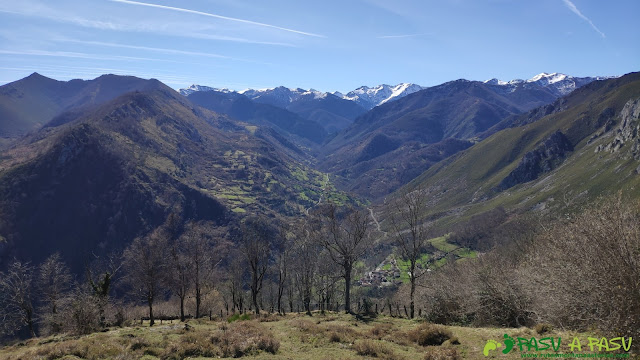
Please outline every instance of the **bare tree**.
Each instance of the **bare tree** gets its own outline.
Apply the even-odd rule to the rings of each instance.
[[[8,267],[6,273],[0,272],[0,329],[1,333],[11,335],[18,331],[26,325],[32,338],[36,336],[34,325],[34,310],[32,297],[34,268],[30,264],[14,260]]]
[[[229,252],[229,265],[227,275],[228,276],[227,281],[228,288],[231,296],[232,304],[232,310],[234,313],[236,309],[241,312],[244,312],[244,281],[246,273],[246,268],[243,261],[243,254],[237,250]]]
[[[201,316],[201,310],[202,298],[207,287],[212,284],[213,272],[216,266],[222,261],[226,244],[220,237],[216,236],[214,229],[206,223],[189,223],[180,239],[180,247],[188,264],[187,271],[195,293],[196,305],[196,319]]]
[[[321,251],[324,249],[317,249],[316,253],[317,271],[315,284],[317,295],[318,293],[320,310],[323,312],[330,309],[335,300],[334,301],[336,283],[340,280],[340,276],[336,271],[335,267],[333,264],[326,251]]]
[[[426,250],[428,237],[427,229],[421,218],[427,210],[427,199],[424,189],[419,188],[413,191],[403,191],[393,204],[394,212],[391,218],[391,222],[394,232],[394,243],[402,258],[409,262],[410,298],[410,318],[414,318],[415,312],[415,298],[416,282],[417,278],[425,274],[427,271],[418,271],[417,266],[418,262]]]
[[[184,305],[186,297],[190,287],[190,282],[191,265],[182,248],[180,247],[179,242],[174,242],[171,247],[170,254],[170,263],[171,268],[169,271],[169,282],[175,295],[177,295],[180,301],[180,319],[183,323],[185,320],[185,316]]]
[[[308,223],[304,223],[300,225],[296,235],[296,239],[292,249],[293,269],[296,284],[298,289],[298,293],[304,309],[307,314],[311,316],[311,302],[315,277],[316,277],[318,256],[322,249],[318,242],[313,237],[313,231]]]
[[[169,215],[162,226],[161,230],[167,238],[170,245],[169,258],[170,268],[167,274],[167,280],[172,290],[173,294],[179,298],[180,316],[180,321],[185,322],[185,312],[184,310],[186,297],[190,289],[191,281],[190,275],[192,270],[191,262],[186,253],[183,243],[179,241],[180,237],[185,230],[183,220],[178,210],[174,210]]]
[[[161,231],[155,231],[144,237],[137,238],[125,250],[123,254],[123,264],[126,272],[125,278],[131,289],[132,294],[146,301],[149,308],[150,327],[154,325],[153,304],[157,296],[161,294],[162,290],[162,284],[166,277],[167,265],[167,239]]]
[[[99,311],[99,319],[98,319],[100,326],[105,326],[105,308],[109,301],[109,296],[110,292],[113,287],[112,284],[122,264],[121,254],[117,253],[113,253],[109,255],[101,257],[96,256],[92,264],[86,266],[87,271],[86,275]]]
[[[248,218],[242,225],[242,233],[240,241],[240,249],[247,261],[251,277],[251,282],[250,286],[253,305],[257,315],[261,311],[258,302],[258,296],[262,288],[264,277],[271,260],[271,245],[269,239],[271,232],[265,220],[260,218]]]
[[[55,253],[49,257],[40,265],[37,283],[37,287],[40,293],[42,299],[44,311],[43,317],[45,325],[51,333],[57,333],[61,331],[63,325],[58,317],[58,313],[64,296],[70,289],[73,278],[66,264],[62,261],[59,253]]]
[[[345,281],[345,313],[351,313],[350,293],[353,267],[356,262],[363,257],[367,250],[371,249],[371,239],[369,235],[369,227],[368,214],[352,208],[348,209],[346,214],[341,217],[338,213],[337,207],[333,204],[329,204],[321,210],[322,217],[325,227],[325,231],[321,234],[317,238],[321,245],[328,251],[329,255],[333,262],[342,268],[342,276]]]
[[[288,227],[280,226],[279,231],[278,243],[279,250],[276,256],[277,280],[278,287],[277,292],[277,309],[279,314],[284,314],[285,312],[282,301],[288,281],[292,247],[292,240],[290,236]]]

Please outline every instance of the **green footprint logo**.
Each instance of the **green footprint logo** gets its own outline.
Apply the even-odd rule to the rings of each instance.
[[[497,342],[497,341],[491,339],[489,340],[488,340],[484,347],[484,348],[483,352],[484,356],[489,356],[489,352],[498,348],[502,346],[502,344]]]
[[[506,334],[504,334],[505,349],[502,350],[503,355],[504,354],[508,354],[513,348],[515,344],[515,340],[513,338]]]

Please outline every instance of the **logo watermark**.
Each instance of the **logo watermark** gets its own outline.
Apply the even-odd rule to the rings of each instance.
[[[488,339],[483,349],[483,354],[486,358],[494,352],[498,351],[505,355],[511,353],[519,352],[521,358],[629,358],[632,341],[632,337],[599,338],[589,337],[585,343],[580,338],[576,337],[562,348],[562,337],[527,338],[517,337],[515,339],[507,334],[504,334],[502,343],[492,339]],[[559,350],[566,350],[566,353],[560,353]],[[624,350],[624,354],[619,352]],[[547,351],[544,353],[539,353],[543,351]],[[584,353],[587,351],[591,353]]]

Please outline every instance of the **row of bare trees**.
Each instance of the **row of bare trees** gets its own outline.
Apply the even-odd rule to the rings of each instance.
[[[163,225],[144,236],[136,238],[118,255],[106,257],[106,265],[97,269],[88,267],[83,280],[75,280],[59,255],[54,255],[37,268],[16,260],[0,276],[0,318],[3,334],[11,334],[25,327],[33,337],[38,327],[52,333],[71,330],[63,326],[64,318],[74,317],[78,320],[73,332],[88,332],[124,320],[123,305],[115,306],[120,300],[128,300],[129,304],[143,304],[147,307],[150,326],[155,324],[154,305],[174,298],[179,307],[175,310],[183,322],[187,316],[186,303],[194,302],[194,316],[198,318],[211,311],[211,306],[203,308],[205,299],[216,295],[229,311],[253,311],[258,314],[265,309],[280,312],[302,310],[311,314],[313,302],[320,310],[335,309],[343,302],[345,311],[351,312],[352,287],[355,264],[361,261],[371,246],[368,213],[351,208],[341,208],[330,204],[318,208],[307,217],[290,224],[262,217],[247,216],[237,228],[222,228],[206,222],[183,222],[177,214],[171,214]],[[120,294],[113,298],[114,288]]]
[[[271,223],[268,219],[259,217],[246,217],[234,235],[216,234],[208,224],[188,224],[183,231],[175,226],[175,217],[170,217],[165,225],[144,237],[138,238],[124,251],[123,258],[125,283],[130,287],[130,292],[148,305],[150,321],[153,325],[153,302],[170,291],[180,299],[180,318],[185,319],[184,304],[185,297],[190,293],[196,298],[195,317],[202,316],[200,306],[203,292],[217,282],[225,297],[224,301],[232,311],[244,311],[247,307],[245,296],[247,288],[250,295],[248,308],[259,314],[263,307],[261,297],[264,291],[265,281],[276,286],[275,297],[276,311],[285,313],[285,296],[288,300],[289,310],[293,311],[293,302],[301,304],[304,310],[310,314],[312,300],[317,293],[321,309],[329,309],[335,300],[338,281],[344,285],[344,307],[346,312],[351,312],[351,289],[354,264],[363,258],[372,245],[369,229],[368,213],[351,208],[342,208],[329,204],[319,208],[308,217],[293,224]]]

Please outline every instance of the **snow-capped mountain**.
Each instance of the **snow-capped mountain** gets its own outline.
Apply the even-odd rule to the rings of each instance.
[[[294,89],[288,88],[282,86],[274,88],[260,89],[248,89],[240,91],[231,90],[226,88],[218,88],[194,84],[187,88],[180,89],[179,92],[184,96],[188,96],[194,92],[203,91],[213,91],[227,93],[236,93],[244,95],[250,99],[261,103],[265,103],[280,107],[285,108],[292,103],[302,99],[323,99],[330,93],[321,92],[313,89],[307,90],[299,88]]]
[[[271,89],[257,89],[259,90],[249,89],[238,92],[257,102],[266,103],[283,108],[285,108],[290,104],[298,101],[302,99],[324,99],[328,94],[313,89],[305,90],[300,88],[292,89],[281,86]]]
[[[593,81],[609,79],[613,77],[605,77],[601,76],[591,77],[576,77],[560,73],[545,73],[543,72],[527,80],[515,79],[507,82],[494,78],[483,82],[486,84],[499,86],[504,88],[504,91],[512,92],[519,86],[538,86],[549,89],[557,97],[569,94],[574,90]]]
[[[273,106],[289,111],[306,119],[320,124],[328,133],[333,133],[343,129],[350,125],[353,120],[368,110],[353,101],[348,100],[326,92],[321,92],[313,89],[307,90],[299,88],[294,89],[281,86],[268,89],[248,89],[240,91],[235,91],[227,89],[221,89],[205,86],[193,85],[188,88],[178,90],[183,95],[189,97],[198,92],[221,92],[248,99],[255,103]]]
[[[393,86],[384,84],[373,87],[364,86],[344,94],[337,91],[332,93],[322,92],[313,89],[307,90],[299,88],[294,89],[281,86],[280,87],[264,89],[248,89],[237,92],[244,95],[253,100],[262,103],[266,103],[283,108],[287,108],[290,104],[298,101],[302,99],[323,99],[330,95],[336,96],[342,99],[352,101],[361,106],[367,110],[390,101],[397,99],[426,88],[420,85],[409,83],[403,83]],[[236,92],[225,88],[223,89],[193,84],[188,88],[178,90],[182,95],[187,96],[192,93],[198,91],[215,91],[229,93]]]
[[[335,96],[342,99],[351,101],[368,110],[385,103],[386,103],[427,88],[413,83],[401,83],[394,86],[384,84],[372,87],[363,86],[344,94],[338,91],[331,93],[317,91],[313,89],[307,90],[299,88],[294,89],[281,86],[267,89],[249,89],[241,91],[236,91],[192,84],[189,88],[179,90],[181,94],[186,96],[196,91],[213,91],[242,94],[257,102],[269,104],[283,108],[287,108],[292,104],[303,100],[307,101],[313,99],[320,100]],[[596,80],[604,80],[612,77],[597,76],[593,77],[576,77],[560,73],[547,73],[543,72],[527,80],[519,79],[505,81],[494,78],[483,82],[494,87],[502,93],[509,93],[515,91],[517,87],[534,88],[544,88],[557,97],[566,95],[578,88]]]
[[[344,99],[353,101],[367,109],[370,109],[374,107],[405,96],[418,91],[424,89],[422,86],[410,83],[403,83],[393,86],[387,85],[385,84],[372,87],[363,86],[346,94],[335,92],[333,94]]]
[[[187,96],[192,93],[200,91],[214,91],[226,93],[233,93],[236,91],[225,88],[214,88],[212,87],[193,84],[188,88],[184,88],[179,90],[179,93],[184,96]]]

